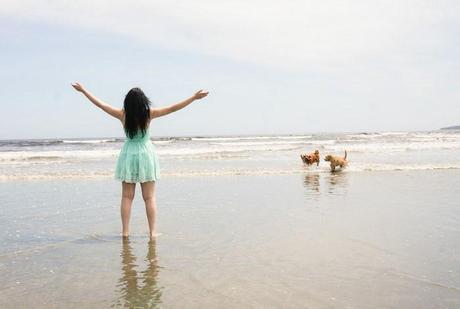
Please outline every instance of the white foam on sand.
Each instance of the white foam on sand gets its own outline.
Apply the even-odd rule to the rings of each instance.
[[[211,169],[189,170],[163,171],[161,177],[208,177],[231,176],[289,175],[315,173],[330,173],[329,166],[325,165],[318,167],[305,167],[278,169],[274,168],[248,169],[241,168],[237,169],[232,169],[226,168],[213,170]],[[96,179],[113,178],[113,170],[106,170],[94,172],[84,171],[53,171],[32,173],[26,172],[19,172],[0,175],[0,181],[25,180],[41,180],[64,179]],[[437,170],[460,169],[460,164],[421,164],[417,165],[377,164],[358,164],[350,165],[341,171],[340,167],[336,170],[348,173],[391,171],[410,171]]]

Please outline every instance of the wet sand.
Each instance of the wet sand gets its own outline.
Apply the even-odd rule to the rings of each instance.
[[[147,240],[147,222],[139,188],[134,203],[131,221],[132,236],[124,242],[119,235],[119,183],[109,180],[16,181],[1,183],[0,198],[1,203],[0,308],[32,307],[37,308],[106,308],[111,306],[181,308],[428,308],[452,308],[460,306],[460,204],[460,172],[456,170],[320,173],[313,172],[291,175],[228,176],[210,177],[166,177],[157,184],[158,228],[161,235],[154,243]]]

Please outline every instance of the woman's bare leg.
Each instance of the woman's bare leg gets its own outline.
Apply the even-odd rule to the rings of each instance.
[[[156,237],[156,226],[155,222],[156,218],[156,209],[155,188],[155,184],[154,180],[149,182],[141,183],[142,195],[145,203],[146,209],[146,213],[148,221],[150,234],[150,238],[153,239]]]
[[[129,234],[129,225],[130,217],[132,202],[134,198],[135,192],[135,183],[130,183],[122,182],[122,190],[121,209],[122,231],[122,236],[126,238]]]

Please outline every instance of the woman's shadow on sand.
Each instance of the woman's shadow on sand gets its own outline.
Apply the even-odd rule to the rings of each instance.
[[[147,254],[144,260],[146,264],[146,269],[142,271],[137,270],[136,258],[132,251],[133,251],[129,238],[123,238],[120,256],[122,272],[117,284],[115,292],[117,296],[111,307],[146,308],[156,308],[161,306],[161,302],[162,288],[158,286],[158,280],[159,268],[156,253],[156,241],[152,240],[148,242],[148,247]]]

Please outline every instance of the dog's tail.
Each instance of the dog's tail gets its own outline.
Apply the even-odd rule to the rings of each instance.
[[[347,159],[347,151],[345,149],[345,154],[344,159]]]

